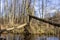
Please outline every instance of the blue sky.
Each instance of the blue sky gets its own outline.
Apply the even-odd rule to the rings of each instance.
[[[46,0],[48,1],[44,0],[44,13],[45,15],[45,10],[46,10],[48,14],[49,12],[52,16],[52,13],[56,12],[56,10],[60,10],[60,0]],[[36,0],[35,8],[36,10],[36,17],[38,14],[38,17],[40,17],[39,14],[43,13],[42,12],[42,0]],[[40,13],[39,13],[38,9],[39,11],[39,5],[40,5]],[[46,3],[47,3],[47,4],[46,5]],[[40,3],[40,4],[39,4],[39,3]]]
[[[52,13],[57,12],[55,11],[59,9],[60,11],[60,0],[46,0],[48,1],[44,0],[44,14],[46,9],[47,13],[48,13]],[[35,8],[34,6],[35,10],[36,13],[35,14],[37,17],[37,14],[39,18],[40,16],[41,15],[38,15],[42,13],[42,0],[35,0]],[[4,0],[1,0],[1,11],[5,11],[3,10],[4,8]],[[40,13],[39,13],[39,9],[40,9]],[[7,2],[10,3],[10,1]],[[47,6],[46,4],[47,2]],[[40,7],[39,8],[39,6],[40,6]],[[53,14],[51,14],[51,15],[52,15]]]

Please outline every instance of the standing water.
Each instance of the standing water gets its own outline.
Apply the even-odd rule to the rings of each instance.
[[[50,37],[45,36],[33,35],[28,35],[24,36],[24,34],[20,34],[11,36],[11,35],[8,34],[5,38],[7,39],[5,40],[60,40],[59,37],[54,37],[50,36]]]

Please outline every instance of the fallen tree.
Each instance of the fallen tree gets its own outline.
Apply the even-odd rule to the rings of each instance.
[[[29,16],[29,20],[30,22],[31,18],[34,18],[35,19],[43,22],[46,23],[59,27],[60,27],[60,24],[56,22],[48,20],[43,19],[30,15]]]
[[[4,32],[4,31],[8,31],[16,29],[19,29],[26,26],[28,24],[26,23],[21,25],[20,25],[16,27],[8,28],[1,30],[0,29],[0,34]]]

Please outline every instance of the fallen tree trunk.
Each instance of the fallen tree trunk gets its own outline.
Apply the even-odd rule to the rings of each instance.
[[[13,26],[12,28],[8,28],[6,29],[0,30],[0,34],[6,31],[9,31],[15,29]],[[28,24],[26,23],[21,25],[17,27],[15,28],[18,29],[19,29],[26,26]]]
[[[42,22],[50,24],[54,26],[60,27],[60,24],[59,23],[48,20],[43,19],[30,15],[29,16],[30,19],[29,20],[30,22],[31,18],[33,18],[37,20],[42,21]]]

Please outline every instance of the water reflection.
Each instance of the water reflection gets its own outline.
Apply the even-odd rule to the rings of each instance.
[[[59,38],[57,37],[50,37],[44,36],[34,35],[30,35],[30,40],[59,40]]]
[[[57,37],[48,37],[47,40],[59,40],[59,38]]]
[[[16,35],[11,35],[9,34],[6,36],[6,40],[59,40],[59,37],[49,37],[45,36],[33,35],[26,35],[26,36],[22,34]]]
[[[12,34],[14,35],[9,34],[6,36],[6,40],[24,40],[24,35],[22,34]]]

